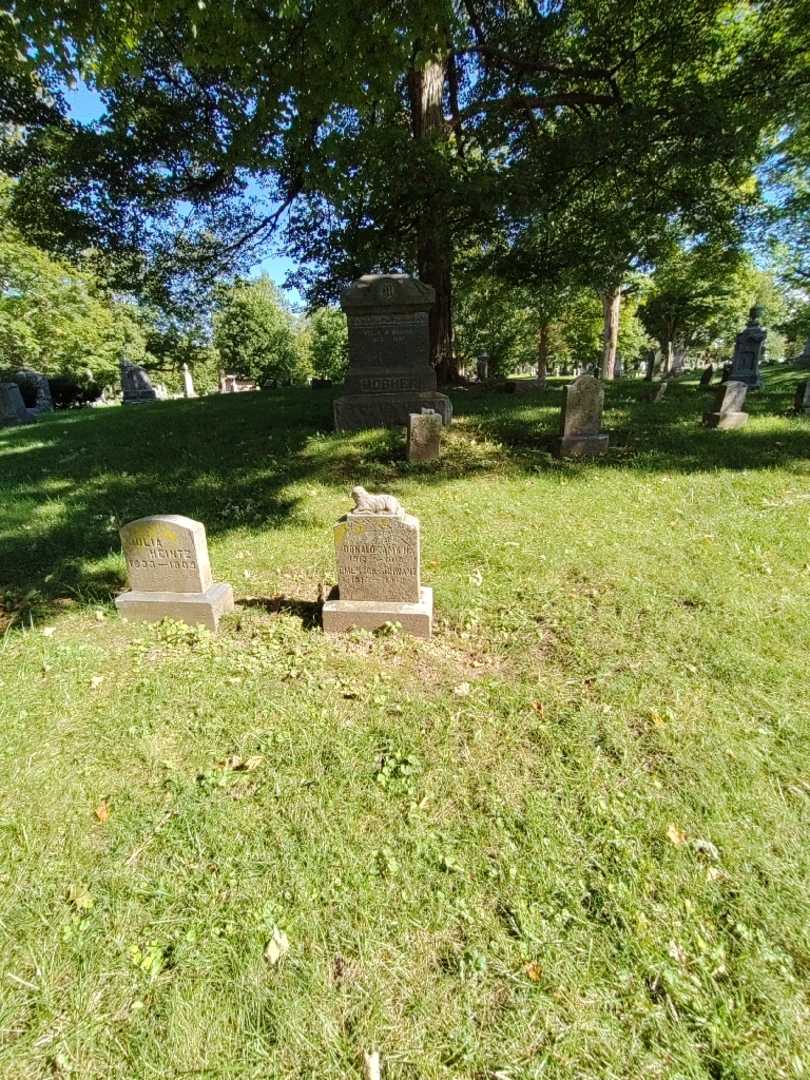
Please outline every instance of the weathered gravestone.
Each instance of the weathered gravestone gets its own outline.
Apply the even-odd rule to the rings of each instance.
[[[124,405],[146,403],[157,399],[157,394],[144,368],[124,359],[120,364],[121,381]]]
[[[564,457],[584,457],[601,455],[608,450],[609,435],[600,431],[604,398],[604,389],[600,380],[591,375],[586,374],[578,377],[575,382],[564,387],[565,395],[561,415],[561,436],[558,443],[558,455]]]
[[[712,364],[705,367],[701,375],[699,383],[699,387],[702,388],[708,387],[714,374],[714,368]]]
[[[419,412],[422,407],[432,408],[441,415],[444,423],[449,425],[452,413],[450,398],[437,392],[436,373],[429,360],[429,313],[434,304],[435,290],[406,274],[364,275],[343,293],[341,305],[347,316],[349,348],[349,365],[342,396],[334,401],[334,421],[337,432],[377,426],[406,426],[411,413]]]
[[[29,402],[33,396],[33,402],[28,408],[30,414],[37,415],[53,411],[53,402],[48,378],[44,375],[31,369],[23,368],[16,372],[15,379],[25,400],[27,395]]]
[[[192,374],[187,363],[183,362],[181,371],[183,383],[183,393],[185,398],[194,398],[197,396],[194,387]]]
[[[476,371],[478,382],[487,382],[489,375],[489,353],[483,352],[478,355],[476,362]]]
[[[796,388],[794,403],[795,410],[798,415],[810,415],[810,378],[799,383]]]
[[[435,459],[439,457],[443,424],[441,415],[430,409],[424,409],[419,413],[409,413],[407,437],[407,457],[409,461],[426,461]]]
[[[232,587],[226,583],[213,583],[204,524],[180,515],[158,515],[141,518],[121,527],[120,535],[128,571],[130,590],[116,598],[115,604],[124,620],[158,621],[167,616],[191,625],[200,625],[216,632],[221,615],[232,610],[234,606]]]
[[[371,495],[360,486],[351,490],[356,507],[337,522],[334,533],[338,573],[338,588],[323,606],[323,629],[328,633],[340,633],[355,627],[373,630],[389,622],[399,623],[406,632],[418,637],[429,638],[432,630],[433,590],[420,584],[420,523],[414,516],[408,515],[392,495]]]
[[[722,430],[731,430],[742,426],[747,423],[750,415],[742,411],[748,389],[747,384],[734,380],[730,380],[715,388],[714,410],[703,415],[703,422],[705,426]]]
[[[0,427],[12,426],[31,422],[33,418],[26,408],[19,388],[16,383],[0,383]]]
[[[654,403],[660,403],[664,398],[670,384],[668,379],[663,379],[657,383],[654,383],[650,388],[648,395],[649,400]]]
[[[767,331],[760,324],[762,309],[758,304],[750,309],[748,324],[742,332],[737,335],[729,376],[730,380],[744,383],[750,389],[759,389],[762,385],[759,365],[764,357],[764,347]]]

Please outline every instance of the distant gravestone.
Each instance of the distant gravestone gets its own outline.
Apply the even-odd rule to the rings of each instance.
[[[624,370],[623,361],[620,355],[617,354],[615,359],[614,368],[614,380],[622,379],[624,376]]]
[[[714,374],[714,368],[712,364],[708,364],[704,369],[701,375],[699,383],[699,388],[704,388],[708,387]]]
[[[604,389],[600,380],[591,375],[578,376],[575,382],[564,387],[564,399],[561,416],[561,435],[558,445],[558,452],[560,457],[585,457],[603,455],[608,449],[609,435],[600,432],[604,397]]]
[[[24,403],[19,387],[16,383],[0,383],[0,427],[12,426],[31,422],[33,418]]]
[[[364,275],[343,293],[341,305],[347,316],[349,360],[343,395],[334,401],[334,422],[337,431],[348,431],[377,426],[406,426],[409,415],[429,406],[439,413],[446,425],[450,423],[452,412],[450,398],[437,392],[436,372],[430,362],[429,339],[429,313],[435,301],[434,289],[405,274]]]
[[[148,375],[144,368],[124,359],[120,365],[123,400],[123,405],[146,403],[157,399],[157,395]]]
[[[158,515],[141,518],[120,528],[120,535],[127,566],[130,590],[116,598],[116,606],[124,619],[154,622],[168,616],[191,625],[200,625],[216,632],[221,615],[232,610],[234,606],[232,587],[226,583],[214,583],[212,579],[205,529],[202,523],[180,515]]]
[[[743,409],[748,389],[747,384],[734,380],[730,380],[715,389],[714,410],[703,415],[703,422],[705,426],[722,430],[730,430],[741,427],[748,422],[749,416]]]
[[[192,374],[187,363],[183,363],[182,368],[183,392],[185,398],[194,398],[197,396],[195,391]]]
[[[33,395],[34,401],[28,412],[37,415],[53,411],[54,407],[48,377],[32,369],[22,368],[16,372],[15,379],[23,394]]]
[[[433,410],[424,409],[419,413],[409,413],[407,439],[407,457],[409,461],[429,461],[439,457],[443,424],[441,416]]]
[[[810,415],[810,378],[799,383],[796,389],[794,404],[795,410],[798,415]]]
[[[508,389],[513,393],[518,395],[545,390],[545,380],[541,381],[535,378],[531,379],[518,379],[510,380],[507,384]]]
[[[649,392],[649,400],[655,403],[660,403],[665,397],[669,384],[669,380],[663,379],[657,383],[654,383]]]
[[[476,363],[476,368],[477,378],[479,382],[486,382],[489,376],[489,355],[485,352],[483,352],[478,355]]]
[[[759,365],[764,357],[764,349],[767,332],[760,324],[762,308],[758,306],[750,308],[749,320],[744,330],[736,336],[735,348],[729,375],[730,380],[744,383],[750,389],[759,389],[762,385]]]
[[[431,588],[422,586],[420,576],[420,523],[414,516],[408,515],[392,495],[370,495],[359,485],[351,491],[356,507],[337,522],[334,532],[338,573],[338,588],[323,607],[323,628],[328,633],[340,633],[355,627],[373,630],[389,622],[399,623],[406,632],[418,637],[430,638],[432,629],[433,595]]]

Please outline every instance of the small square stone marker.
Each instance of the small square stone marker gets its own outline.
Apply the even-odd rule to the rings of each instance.
[[[749,414],[743,411],[748,387],[746,383],[734,380],[729,380],[716,388],[715,393],[714,410],[703,415],[704,426],[721,430],[731,430],[741,427],[746,424],[749,418]]]
[[[608,450],[609,438],[608,434],[600,432],[604,397],[604,389],[600,380],[588,374],[583,374],[564,388],[565,395],[561,415],[561,434],[558,445],[558,454],[562,457],[589,457],[603,454]]]
[[[420,413],[409,413],[407,435],[407,457],[409,461],[429,461],[439,457],[443,423],[442,416],[434,410],[423,408]]]
[[[228,583],[213,583],[208,553],[205,529],[202,523],[180,515],[156,515],[139,519],[122,526],[120,533],[131,589],[117,597],[115,602],[121,617],[127,620],[158,621],[167,616],[192,625],[202,625],[215,632],[221,615],[234,610],[233,590]]]
[[[338,573],[338,589],[324,604],[322,615],[324,631],[328,633],[340,633],[356,627],[373,630],[389,622],[399,622],[405,632],[421,638],[430,638],[432,630],[433,590],[420,584],[420,523],[414,516],[406,514],[396,498],[390,495],[373,495],[358,486],[351,491],[356,507],[337,522],[334,531]]]

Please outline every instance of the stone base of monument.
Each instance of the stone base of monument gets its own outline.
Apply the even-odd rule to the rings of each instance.
[[[150,393],[145,393],[134,396],[124,396],[122,400],[122,405],[134,405],[154,402],[154,401],[158,400],[157,392],[153,391]]]
[[[748,422],[749,414],[741,411],[726,411],[724,412],[717,412],[705,413],[703,416],[703,422],[704,426],[721,430],[731,430],[739,428],[743,426]]]
[[[604,433],[593,435],[573,435],[563,436],[558,439],[556,451],[558,457],[571,457],[575,458],[599,456],[603,454],[608,450],[609,442],[609,435]]]
[[[405,633],[425,639],[431,638],[433,614],[433,588],[423,586],[420,590],[421,598],[420,603],[411,603],[386,601],[340,600],[338,589],[334,589],[324,604],[322,614],[324,632],[334,634],[346,632],[354,628],[360,628],[372,631],[388,623],[399,623]]]
[[[333,407],[335,427],[337,432],[359,430],[374,427],[407,426],[410,413],[420,413],[423,408],[431,409],[440,414],[446,427],[450,424],[452,417],[452,403],[446,395],[431,391],[421,392],[416,391],[411,393],[365,393],[345,395],[334,400]]]
[[[114,602],[122,618],[129,621],[157,622],[166,617],[180,621],[192,626],[202,626],[216,633],[221,616],[234,610],[233,589],[228,583],[214,583],[205,592],[192,593],[140,591],[132,590],[118,596]]]

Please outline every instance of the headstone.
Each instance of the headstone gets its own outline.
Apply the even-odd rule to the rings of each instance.
[[[154,622],[168,616],[191,625],[200,625],[216,632],[221,615],[232,610],[234,606],[232,587],[226,583],[214,583],[212,579],[205,529],[202,523],[180,515],[158,515],[141,518],[121,527],[120,535],[128,571],[130,590],[116,597],[116,606],[124,619]]]
[[[713,411],[703,415],[703,422],[705,426],[722,430],[730,430],[741,427],[748,422],[749,416],[743,409],[748,388],[745,383],[734,380],[730,380],[715,388],[715,398]]]
[[[624,370],[622,357],[617,353],[615,360],[614,367],[614,380],[622,379],[624,376]]]
[[[649,391],[649,400],[654,403],[660,403],[664,398],[670,381],[664,379],[656,383],[653,384]]]
[[[341,305],[347,316],[349,348],[349,366],[342,395],[334,401],[334,418],[336,431],[348,431],[377,426],[406,426],[410,413],[417,413],[424,407],[432,408],[441,415],[444,423],[449,425],[452,413],[450,398],[437,392],[436,374],[430,362],[429,345],[429,314],[435,299],[434,289],[406,274],[364,275],[343,293]]]
[[[351,491],[356,507],[337,522],[334,532],[338,572],[338,587],[323,606],[323,628],[328,633],[338,633],[357,627],[373,630],[389,622],[399,623],[406,632],[418,637],[429,638],[432,630],[433,590],[422,585],[420,577],[420,522],[406,512],[391,495],[371,495],[359,486]]]
[[[759,389],[762,384],[759,366],[764,357],[764,350],[767,331],[760,324],[762,309],[757,305],[750,309],[748,325],[736,338],[734,354],[731,363],[730,380],[744,383],[750,389]]]
[[[120,365],[123,400],[123,405],[146,403],[157,399],[157,395],[148,375],[144,368],[124,359]]]
[[[534,377],[533,379],[518,379],[510,380],[507,384],[508,389],[513,393],[518,394],[523,394],[545,390],[545,381],[542,382]]]
[[[194,398],[197,396],[194,387],[192,374],[187,363],[183,363],[182,368],[183,392],[185,398]]]
[[[714,374],[714,368],[712,364],[705,367],[701,375],[699,383],[699,387],[702,388],[708,387]]]
[[[23,394],[26,389],[29,396],[33,394],[34,400],[29,409],[30,414],[37,415],[53,411],[53,402],[48,377],[32,369],[22,368],[16,372],[15,379]]]
[[[483,352],[478,355],[476,363],[476,368],[477,378],[479,382],[486,382],[489,376],[489,353]]]
[[[610,437],[600,431],[604,398],[604,389],[600,380],[586,373],[564,388],[565,395],[561,415],[561,435],[558,445],[559,457],[585,457],[601,455],[607,451]]]
[[[33,418],[25,405],[19,388],[16,383],[0,383],[0,427],[12,426],[31,422]]]
[[[431,409],[424,409],[419,413],[409,414],[407,440],[407,457],[409,461],[429,461],[439,457],[443,423],[441,415]]]
[[[797,385],[794,402],[795,410],[798,415],[810,415],[810,379],[802,381]]]

